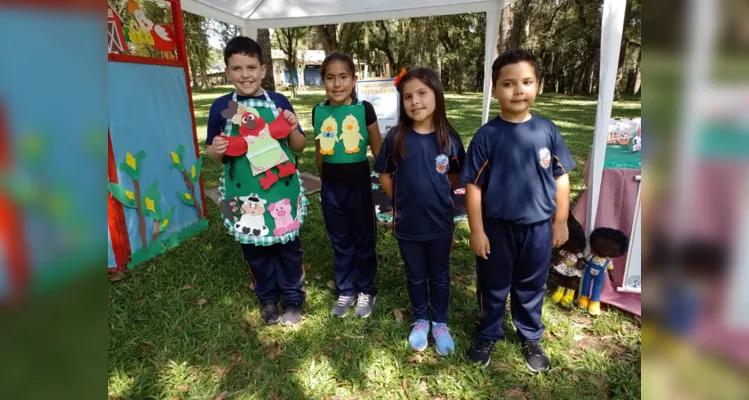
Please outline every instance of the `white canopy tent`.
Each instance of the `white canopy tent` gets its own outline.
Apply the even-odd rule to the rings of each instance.
[[[278,28],[379,20],[408,18],[481,12],[486,13],[485,52],[482,123],[488,121],[491,93],[491,66],[497,55],[497,40],[499,33],[499,12],[510,0],[332,0],[181,0],[182,7],[185,11],[241,27],[244,35],[257,38],[257,28]],[[603,6],[599,91],[593,147],[588,187],[590,191],[586,231],[589,235],[595,225],[605,154],[609,120],[613,103],[614,91],[623,26],[626,0],[605,0]]]
[[[336,0],[181,0],[182,10],[241,27],[243,35],[256,38],[258,28],[280,28],[367,21],[409,18],[481,12],[486,13],[485,70],[482,122],[488,121],[491,96],[491,64],[497,56],[496,44],[499,33],[499,13],[503,6],[510,1],[500,0]]]

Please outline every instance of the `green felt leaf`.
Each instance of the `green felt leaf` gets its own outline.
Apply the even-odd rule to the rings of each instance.
[[[194,205],[194,199],[192,199],[191,194],[187,192],[177,192],[177,195],[181,201],[182,201],[186,204],[192,206]]]
[[[176,207],[172,206],[165,212],[160,221],[159,232],[163,232],[167,230],[170,224]]]
[[[125,172],[134,180],[139,180],[140,177],[140,173],[125,162],[121,162],[119,166],[120,170]]]
[[[160,213],[160,200],[161,196],[158,187],[158,183],[154,182],[146,191],[144,195],[142,200],[142,204],[143,214],[152,218],[156,220],[161,220]]]
[[[176,169],[180,171],[180,172],[184,172],[185,170],[183,159],[185,149],[183,145],[179,145],[176,151],[170,153],[171,159],[172,159],[172,163],[171,167]]]
[[[135,200],[135,192],[127,190],[119,184],[110,182],[109,181],[108,186],[109,191],[113,197],[119,201],[123,206],[131,208],[136,208],[137,204]]]
[[[202,167],[203,161],[203,156],[199,157],[196,163],[191,169],[189,174],[190,178],[193,183],[197,183],[198,179],[199,179]]]
[[[146,156],[146,152],[142,150],[135,155],[135,158],[139,160],[145,158]]]

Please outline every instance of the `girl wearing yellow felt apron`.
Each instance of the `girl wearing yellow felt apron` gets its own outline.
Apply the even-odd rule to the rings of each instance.
[[[355,304],[355,316],[366,318],[371,314],[377,293],[374,281],[377,269],[374,203],[371,190],[369,163],[367,159],[367,146],[377,157],[382,141],[375,111],[369,102],[358,100],[354,91],[356,80],[354,63],[350,56],[336,52],[327,56],[322,65],[321,72],[328,100],[314,107],[312,113],[316,144],[316,163],[322,181],[321,204],[325,223],[334,251],[334,264],[338,297],[331,314],[341,317],[346,316],[350,308]]]
[[[283,95],[263,90],[260,85],[265,73],[260,47],[249,37],[236,37],[228,43],[224,53],[228,75],[237,90],[215,100],[209,113],[207,140],[209,158],[223,161],[224,168],[220,190],[220,205],[225,225],[235,240],[241,243],[243,254],[255,285],[255,291],[260,303],[260,315],[266,323],[280,322],[286,325],[294,325],[301,321],[305,292],[302,286],[304,273],[299,229],[307,212],[307,202],[296,167],[292,151],[301,152],[306,142],[290,103]],[[283,314],[277,308],[282,296]]]

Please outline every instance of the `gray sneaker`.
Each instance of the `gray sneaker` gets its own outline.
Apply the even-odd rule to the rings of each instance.
[[[364,318],[369,317],[372,312],[375,301],[376,296],[364,293],[358,293],[358,299],[357,304],[355,308],[355,314],[357,317]]]
[[[355,296],[351,295],[352,296],[348,296],[340,295],[335,305],[332,310],[332,314],[339,317],[345,317],[348,311],[355,301]]]

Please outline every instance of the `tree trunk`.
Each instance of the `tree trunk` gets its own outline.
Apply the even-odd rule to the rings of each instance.
[[[292,94],[292,98],[296,98],[297,96],[295,77],[294,75],[295,69],[295,65],[296,63],[294,59],[290,57],[290,58],[287,59],[287,66],[289,71],[289,75]]]
[[[260,85],[267,90],[276,91],[272,56],[271,39],[269,29],[258,29],[257,37],[257,41],[261,48],[263,56],[263,63],[267,68],[265,77]]]
[[[512,25],[513,21],[513,16],[512,3],[501,10],[500,17],[500,33],[499,42],[497,48],[499,54],[502,54],[506,49],[507,42]]]

